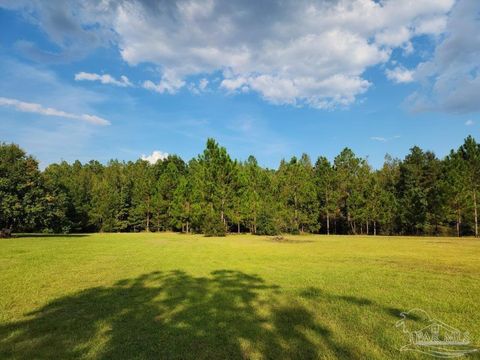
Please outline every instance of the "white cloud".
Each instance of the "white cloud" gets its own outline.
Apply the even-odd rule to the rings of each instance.
[[[411,40],[420,34],[437,35],[444,30],[445,16],[454,4],[454,0],[348,0],[299,2],[295,0],[259,2],[236,0],[226,2],[221,0],[131,1],[105,1],[87,0],[67,11],[61,0],[53,0],[46,5],[39,1],[18,0],[7,2],[8,6],[27,9],[38,21],[53,41],[67,48],[69,43],[62,34],[62,20],[75,21],[73,29],[86,41],[96,27],[100,29],[93,46],[104,43],[106,38],[118,45],[122,58],[131,65],[150,63],[158,67],[160,81],[145,80],[143,87],[161,93],[173,94],[190,84],[188,76],[206,76],[217,72],[224,73],[220,87],[230,92],[254,91],[274,104],[305,105],[322,108],[350,105],[372,85],[362,76],[368,68],[387,62],[395,48],[404,49],[406,55],[413,50]],[[62,9],[59,21],[54,18],[56,5]]]
[[[74,75],[76,76],[73,78],[77,81],[98,81],[104,84],[109,84],[122,87],[128,87],[133,85],[126,76],[122,75],[119,80],[115,79],[115,78],[108,74],[104,74],[100,75],[101,74],[81,72]]]
[[[209,82],[206,78],[202,78],[199,82],[198,85],[198,89],[199,87],[200,91],[205,91],[209,83]]]
[[[148,90],[151,90],[160,93],[165,93],[174,94],[180,90],[186,83],[185,81],[177,76],[174,71],[168,71],[163,74],[161,81],[157,84],[149,80],[148,80],[143,83],[143,87]]]
[[[388,140],[389,139],[382,137],[374,136],[369,138],[372,140],[382,142],[387,142]]]
[[[389,137],[373,136],[369,138],[372,140],[380,142],[388,142],[392,140],[395,140],[401,138],[401,136],[399,135],[395,135],[391,137]]]
[[[367,0],[328,2],[304,2],[290,1],[261,4],[236,1],[227,3],[211,0],[207,2],[191,1],[179,1],[169,4],[141,6],[135,3],[119,7],[114,27],[119,35],[123,59],[132,64],[150,62],[160,66],[164,74],[175,73],[177,81],[174,86],[166,86],[164,79],[158,84],[146,83],[147,87],[156,91],[174,93],[186,84],[179,81],[187,76],[223,70],[227,75],[220,86],[230,91],[254,91],[270,102],[277,104],[307,105],[322,108],[332,108],[338,106],[347,106],[368,89],[370,83],[361,77],[366,68],[388,61],[392,47],[403,46],[415,35],[415,27],[422,19],[444,14],[451,6],[453,0],[435,1],[421,1],[414,6],[400,5],[389,0],[383,3]],[[372,43],[371,39],[378,36],[378,41]],[[270,17],[262,16],[268,10]]]
[[[58,51],[46,50],[31,42],[22,40],[16,42],[15,47],[27,57],[41,63],[63,63],[82,58],[98,46],[109,46],[112,39],[116,36],[113,30],[103,21],[107,19],[106,13],[108,6],[107,1],[97,5],[97,9],[92,8],[93,1],[87,1],[80,3],[62,0],[43,1],[33,0],[0,0],[0,7],[25,11],[26,19],[41,27],[51,41],[57,45]],[[98,10],[103,7],[103,12]]]
[[[15,99],[0,97],[0,106],[12,107],[19,111],[23,112],[34,113],[47,116],[61,117],[71,119],[79,120],[87,122],[96,125],[110,125],[109,121],[100,117],[94,115],[82,114],[76,114],[70,113],[60,110],[54,108],[46,107],[36,103],[25,102]]]
[[[401,66],[398,66],[393,69],[386,69],[385,73],[388,79],[396,83],[406,83],[413,82],[414,80],[414,72],[413,70],[409,70]]]
[[[403,26],[397,29],[393,28],[393,29],[389,28],[375,35],[375,41],[380,44],[389,46],[398,47],[406,43],[410,40],[411,36],[410,30],[407,26]]]
[[[465,124],[467,126],[472,126],[476,123],[472,120],[470,119],[466,121]]]
[[[416,69],[414,77],[422,83],[422,88],[410,96],[407,101],[413,111],[443,111],[455,113],[468,113],[480,111],[480,103],[479,99],[480,89],[480,74],[479,70],[480,62],[480,19],[480,2],[476,0],[459,0],[454,7],[446,23],[446,35],[436,48],[432,58],[428,61],[419,64]]]
[[[168,158],[169,154],[168,153],[156,150],[149,155],[142,154],[141,159],[145,161],[147,161],[151,164],[155,164],[156,162],[160,160],[164,160]]]
[[[17,112],[13,108],[1,107],[0,133],[3,138],[21,145],[27,151],[36,155],[41,161],[41,166],[45,166],[52,162],[81,160],[88,161],[93,158],[105,161],[115,155],[106,155],[105,148],[93,140],[100,135],[110,133],[110,126],[95,126],[86,121],[70,120],[59,117],[46,117],[29,113]],[[14,60],[4,55],[0,57],[0,96],[11,99],[16,99],[40,104],[44,107],[51,107],[72,114],[92,114],[101,115],[98,108],[106,106],[121,112],[129,98],[120,93],[113,99],[109,100],[104,92],[80,87],[76,84],[58,77],[56,73],[46,68],[44,64],[37,66],[30,62],[26,63]]]
[[[195,82],[191,82],[188,84],[188,88],[192,93],[197,94],[197,95],[208,91],[207,86],[208,88],[209,81],[205,78],[201,78],[196,84]]]
[[[238,77],[232,78],[227,78],[222,80],[220,86],[230,92],[232,92],[246,85],[247,81],[247,79],[239,76]]]
[[[438,17],[428,18],[418,24],[415,30],[417,34],[426,34],[439,35],[443,33],[446,29],[447,25],[447,16],[436,16]]]
[[[402,47],[404,56],[406,56],[410,55],[414,52],[414,48],[412,43],[411,41],[407,41]]]
[[[259,92],[267,100],[275,104],[285,104],[298,105],[304,103],[316,108],[329,109],[339,105],[347,106],[355,100],[355,96],[366,91],[371,84],[360,77],[346,77],[342,75],[336,75],[316,82],[313,78],[299,78],[294,80],[266,75],[259,75],[247,78],[241,77],[223,80],[221,86],[230,92],[239,91],[245,92],[252,90]]]

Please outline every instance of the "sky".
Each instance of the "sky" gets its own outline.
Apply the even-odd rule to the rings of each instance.
[[[96,159],[106,163],[109,159],[134,160],[142,158],[152,162],[174,153],[188,160],[202,152],[208,137],[214,137],[235,158],[242,160],[253,154],[264,167],[276,168],[280,160],[307,153],[314,160],[322,154],[332,160],[346,146],[378,168],[388,154],[402,159],[414,144],[433,151],[441,158],[460,145],[469,133],[480,140],[480,0],[286,0],[282,1],[258,0],[77,0],[0,0],[0,141],[16,143],[38,159],[42,168],[53,162]]]

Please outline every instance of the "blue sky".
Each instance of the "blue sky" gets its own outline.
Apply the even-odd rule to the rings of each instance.
[[[480,140],[480,2],[473,0],[370,1],[366,0],[257,2],[209,0],[150,1],[88,0],[84,2],[17,0],[0,2],[0,141],[17,143],[38,159],[43,167],[53,162],[97,159],[104,162],[110,159],[133,160],[150,155],[177,154],[188,160],[201,152],[208,137],[215,137],[235,158],[245,159],[252,153],[263,166],[275,168],[281,159],[307,152],[313,159],[322,154],[331,159],[347,146],[379,168],[386,153],[402,158],[414,144],[432,150],[440,157],[459,146],[469,133]]]

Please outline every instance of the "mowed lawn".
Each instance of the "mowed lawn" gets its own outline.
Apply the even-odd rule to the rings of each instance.
[[[409,340],[395,324],[401,311],[420,308],[446,323],[470,334],[473,344],[480,346],[480,239],[323,236],[287,236],[283,242],[266,237],[230,235],[226,239],[168,233],[104,234],[61,236],[30,236],[0,240],[0,359],[304,359],[324,358],[360,359],[427,358],[419,353],[398,351]]]

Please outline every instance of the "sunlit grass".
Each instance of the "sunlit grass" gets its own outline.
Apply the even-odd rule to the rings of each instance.
[[[167,233],[151,234],[101,234],[74,236],[22,237],[0,241],[0,358],[30,359],[35,358],[179,358],[202,359],[249,358],[343,358],[356,359],[421,358],[414,353],[401,353],[397,350],[408,341],[395,325],[400,312],[415,308],[421,308],[450,325],[470,333],[473,342],[480,346],[480,241],[473,239],[436,238],[289,236],[283,242],[264,237],[234,235],[224,238],[208,238]]]

